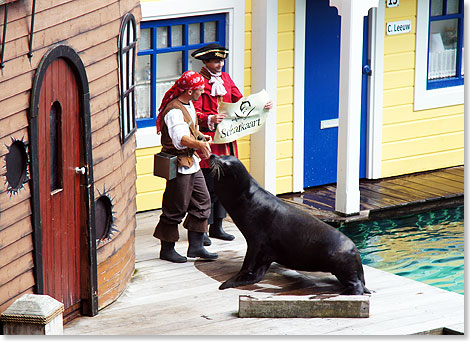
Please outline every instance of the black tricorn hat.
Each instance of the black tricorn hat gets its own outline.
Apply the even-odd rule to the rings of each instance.
[[[216,43],[211,43],[191,53],[191,56],[195,58],[196,59],[202,60],[219,59],[225,59],[229,53],[228,49]]]

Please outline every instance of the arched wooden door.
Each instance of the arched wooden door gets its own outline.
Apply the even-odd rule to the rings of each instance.
[[[80,253],[84,226],[83,212],[85,201],[81,194],[80,182],[83,175],[75,170],[82,167],[83,162],[80,133],[80,97],[78,83],[72,68],[64,58],[56,58],[48,67],[40,87],[40,92],[38,114],[38,153],[42,254],[44,293],[64,303],[65,312],[64,317],[73,318],[79,311],[81,307]]]

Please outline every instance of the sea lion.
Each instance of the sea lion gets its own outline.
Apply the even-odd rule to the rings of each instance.
[[[220,285],[219,289],[223,289],[257,283],[262,279],[273,261],[293,270],[330,272],[346,287],[342,294],[351,295],[361,295],[365,293],[370,293],[365,287],[364,273],[360,256],[355,244],[344,234],[321,220],[273,195],[265,190],[251,176],[241,162],[235,156],[221,156],[211,155],[210,160],[212,170],[214,174],[214,182],[215,192],[228,213],[247,241],[247,250],[241,270],[237,274]]]

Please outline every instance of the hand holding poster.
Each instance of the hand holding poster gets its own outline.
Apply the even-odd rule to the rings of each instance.
[[[265,123],[269,110],[263,108],[270,99],[269,94],[264,90],[257,93],[241,99],[235,103],[222,103],[219,108],[219,112],[224,114],[227,116],[218,124],[213,141],[215,143],[226,143],[231,142],[244,136],[252,134],[258,131]]]

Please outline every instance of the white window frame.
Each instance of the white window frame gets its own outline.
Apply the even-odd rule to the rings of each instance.
[[[141,2],[142,21],[150,21],[183,17],[204,15],[222,13],[226,13],[226,46],[230,51],[229,56],[226,62],[226,70],[240,89],[244,89],[244,69],[245,47],[245,2],[238,0],[206,0],[202,1],[188,0],[161,0],[150,2]],[[156,127],[138,128],[136,134],[137,149],[160,146],[161,144],[161,135],[156,134]]]
[[[464,85],[435,89],[427,90],[427,75],[428,41],[429,19],[429,0],[418,0],[416,30],[415,82],[414,111],[464,104]]]

